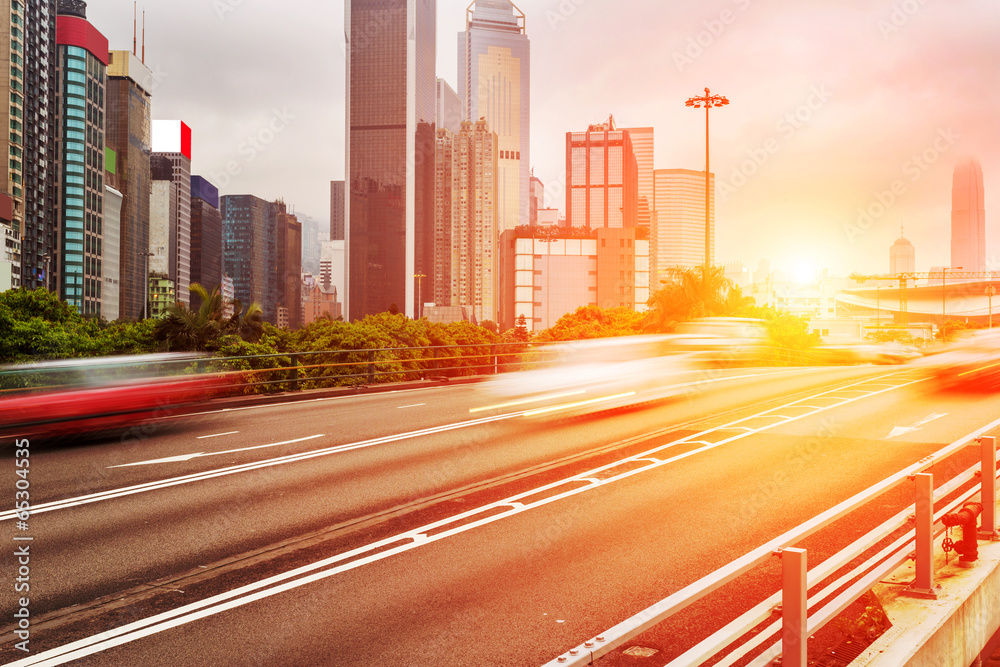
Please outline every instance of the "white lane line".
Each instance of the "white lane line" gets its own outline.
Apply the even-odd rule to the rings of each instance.
[[[521,417],[525,412],[515,412],[508,414],[482,418],[453,424],[338,446],[250,463],[243,464],[135,485],[32,506],[32,513],[38,514],[146,492],[274,466],[282,465],[387,443],[469,427]],[[11,520],[16,517],[16,510],[0,511],[0,521]],[[762,376],[770,376],[801,372],[797,369],[756,374]],[[749,376],[738,376],[730,378],[722,378],[707,380],[705,384],[743,378]]]
[[[32,515],[150,491],[249,471],[273,466],[282,465],[403,440],[455,430],[519,417],[521,413],[510,414],[484,418],[358,442],[243,464],[130,486],[32,506]],[[14,510],[0,511],[0,521],[13,519],[17,514]]]
[[[205,439],[237,434],[240,432],[238,431],[232,431],[230,432],[222,433],[210,435],[200,436],[196,439]]]
[[[721,445],[781,425],[775,423],[663,461],[654,466],[640,468],[603,480],[593,477],[602,471],[623,464],[619,461],[587,472],[574,478],[562,480],[423,526],[412,531],[385,539],[191,604],[138,621],[11,663],[9,667],[53,667],[260,600],[385,559],[404,552],[588,491],[599,488]],[[786,423],[923,381],[918,379],[856,397],[838,405],[818,409],[814,412],[787,419]],[[567,483],[587,479],[591,484],[525,504],[521,500]],[[495,514],[429,535],[434,530],[490,511],[499,507],[511,507],[509,511]],[[753,417],[748,417],[688,437],[693,438],[737,424]],[[675,446],[680,441],[661,446],[628,460],[636,459]],[[973,433],[968,439],[986,432],[1000,424],[999,419]],[[384,551],[376,551],[402,541],[409,542]],[[363,557],[348,563],[337,564],[359,556]]]
[[[324,433],[282,442],[215,452],[202,452],[131,463],[112,466],[106,466],[107,469],[169,463],[183,462],[202,457],[217,456],[241,452],[275,447],[317,439],[325,436]]]
[[[933,421],[935,421],[948,415],[948,413],[935,413],[917,422],[909,427],[895,427],[885,439],[891,439],[898,436],[921,430],[921,427]]]
[[[426,405],[426,403],[421,403],[417,404],[402,406],[397,406],[397,409],[407,409],[412,408],[421,407]]]

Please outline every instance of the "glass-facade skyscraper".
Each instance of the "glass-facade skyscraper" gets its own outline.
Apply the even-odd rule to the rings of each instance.
[[[108,59],[108,41],[86,19],[86,3],[79,0],[60,0],[56,27],[57,61],[57,101],[61,122],[57,128],[58,144],[57,152],[59,168],[57,209],[58,239],[58,286],[61,299],[74,306],[85,316],[101,316],[104,177],[105,88]]]
[[[284,206],[261,199],[252,195],[227,195],[220,198],[220,209],[223,225],[223,261],[226,273],[232,280],[236,299],[240,300],[244,310],[254,302],[260,304],[265,320],[272,323],[277,321],[277,215],[284,212]]]
[[[639,177],[637,164],[629,131],[616,128],[613,117],[605,123],[590,126],[586,132],[571,132],[566,134],[567,176],[566,202],[568,223],[573,227],[608,228],[630,228],[638,226],[639,212]]]
[[[477,0],[467,11],[467,30],[458,35],[458,65],[459,95],[465,106],[464,120],[475,122],[483,117],[499,138],[499,168],[497,202],[501,230],[508,230],[529,222],[530,128],[530,42],[525,32],[525,16],[508,0]]]
[[[982,168],[978,159],[968,158],[961,161],[956,165],[953,176],[951,240],[951,268],[960,267],[966,271],[982,271],[986,269],[985,239],[986,233],[985,224],[984,185]]]
[[[655,193],[654,209],[656,230],[653,237],[657,240],[655,265],[661,279],[666,270],[680,267],[689,268],[705,264],[705,172],[685,169],[658,169],[654,171]],[[709,203],[710,237],[710,250],[709,263],[714,263],[715,237],[715,174],[709,173],[710,198]]]
[[[347,49],[347,205],[345,237],[348,281],[345,302],[348,319],[355,320],[396,307],[400,312],[415,316],[417,276],[433,274],[434,181],[434,127],[436,107],[436,0],[349,0],[345,4],[345,33]]]

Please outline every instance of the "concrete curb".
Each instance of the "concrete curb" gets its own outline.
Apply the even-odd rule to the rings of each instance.
[[[891,577],[873,589],[893,626],[852,663],[850,667],[967,667],[973,664],[1000,627],[1000,542],[979,542],[979,559],[975,568],[964,569],[957,566],[957,556],[952,554],[950,564],[945,564],[943,552],[937,546],[935,553],[935,580],[938,600],[923,600],[899,595],[905,586],[914,580],[914,563],[909,563],[896,570]]]

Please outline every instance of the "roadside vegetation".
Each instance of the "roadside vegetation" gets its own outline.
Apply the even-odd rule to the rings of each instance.
[[[661,288],[650,297],[648,312],[638,313],[626,308],[582,307],[560,318],[551,328],[530,334],[523,317],[509,330],[499,333],[495,322],[435,324],[426,319],[414,320],[398,313],[381,313],[352,323],[324,318],[298,331],[281,330],[263,320],[260,305],[235,303],[228,317],[219,288],[191,287],[198,309],[176,303],[163,318],[132,322],[86,318],[45,290],[10,290],[0,295],[0,363],[20,363],[39,360],[162,352],[200,352],[219,357],[277,356],[265,368],[288,367],[290,353],[325,352],[302,365],[341,364],[345,370],[355,363],[371,362],[370,350],[394,350],[378,353],[375,361],[381,377],[419,367],[427,374],[454,365],[471,372],[495,363],[503,367],[530,342],[551,342],[674,331],[678,324],[699,317],[722,316],[765,319],[775,346],[803,351],[817,344],[818,336],[808,334],[805,320],[756,305],[725,277],[722,267],[671,270]],[[313,370],[306,368],[299,377],[313,377]],[[241,370],[254,370],[248,362],[239,366]],[[454,346],[467,346],[461,353]]]

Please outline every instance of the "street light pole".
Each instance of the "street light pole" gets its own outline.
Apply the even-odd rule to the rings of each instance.
[[[417,303],[415,307],[415,319],[421,319],[422,315],[421,290],[422,283],[422,279],[427,276],[424,274],[414,274],[414,277],[417,278]]]
[[[156,254],[151,252],[146,251],[139,254],[144,258],[144,266],[145,270],[144,275],[144,292],[143,315],[143,320],[148,319],[148,308],[149,286],[149,269],[148,271],[149,258]]]
[[[706,114],[706,142],[705,191],[705,279],[707,280],[708,270],[711,266],[711,229],[710,206],[710,162],[709,139],[709,110],[713,108],[728,105],[730,101],[724,96],[710,94],[710,89],[706,87],[704,96],[692,97],[686,101],[686,106],[696,108],[704,106]]]

